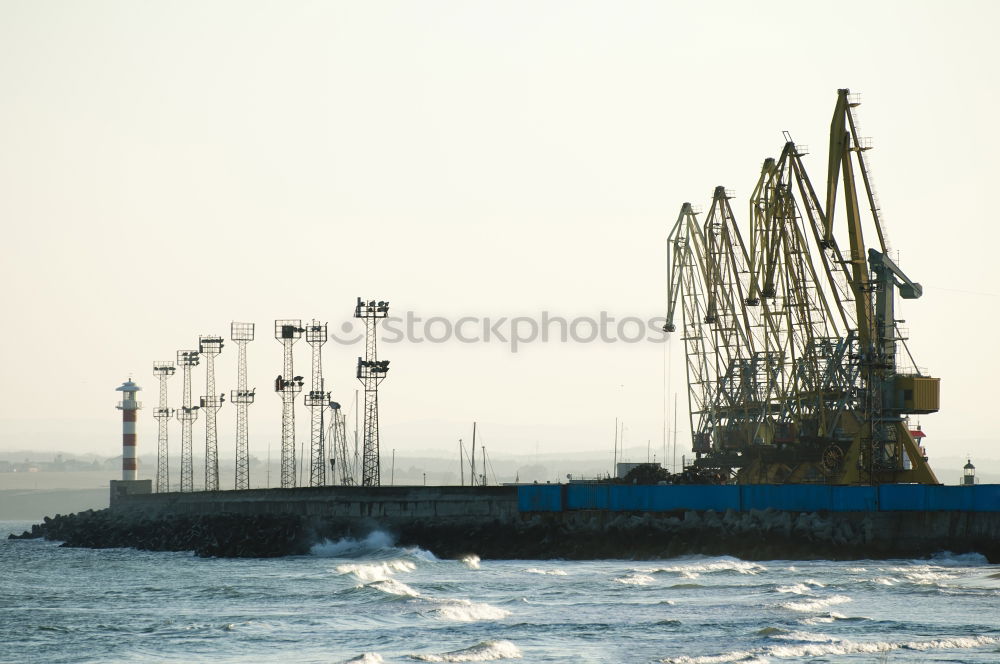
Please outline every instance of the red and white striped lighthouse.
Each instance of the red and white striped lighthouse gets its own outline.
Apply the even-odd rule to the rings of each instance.
[[[137,411],[142,407],[141,402],[136,400],[136,393],[142,389],[136,384],[130,379],[115,389],[123,393],[122,400],[118,402],[117,408],[121,410],[123,415],[123,452],[122,481],[137,480],[138,463],[136,453],[137,436],[136,431]]]

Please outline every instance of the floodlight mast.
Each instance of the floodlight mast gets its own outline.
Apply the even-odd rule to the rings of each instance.
[[[255,388],[247,388],[247,359],[246,354],[247,344],[254,339],[255,323],[233,322],[231,326],[231,340],[238,346],[238,370],[237,389],[231,392],[231,402],[236,405],[237,413],[236,446],[235,490],[246,490],[250,488],[249,469],[248,434],[248,406],[254,402],[255,396]]]
[[[168,441],[168,424],[175,411],[168,407],[168,390],[167,381],[169,377],[175,374],[176,370],[175,362],[170,361],[161,361],[153,363],[153,372],[159,381],[159,404],[154,413],[158,426],[157,465],[156,480],[156,493],[169,493],[169,464]]]
[[[363,384],[365,392],[365,414],[362,471],[362,486],[380,486],[380,467],[378,405],[378,387],[388,371],[389,360],[379,361],[377,357],[377,329],[379,320],[386,318],[388,314],[389,302],[371,300],[366,302],[358,298],[354,317],[364,320],[366,329],[366,354],[364,359],[358,357],[357,378]]]
[[[353,463],[350,457],[346,432],[346,417],[339,403],[335,401],[330,401],[329,406],[332,412],[332,422],[330,427],[332,432],[331,453],[331,466],[332,480],[336,482],[339,468],[339,484],[345,486],[355,486]]]
[[[182,407],[175,412],[182,426],[181,471],[180,492],[193,492],[193,423],[197,419],[199,407],[192,404],[191,370],[200,363],[199,350],[177,351],[177,363],[183,370],[183,392]]]
[[[206,359],[206,394],[200,398],[201,409],[205,411],[206,416],[205,491],[219,491],[219,475],[217,429],[217,413],[221,408],[224,401],[224,394],[217,394],[215,380],[215,358],[222,350],[224,344],[221,336],[199,336],[199,351]]]
[[[301,376],[294,376],[292,347],[304,331],[301,325],[301,320],[275,320],[275,337],[284,347],[283,372],[275,379],[275,390],[282,398],[281,488],[292,488],[296,486],[295,462],[295,426],[294,401],[297,394],[302,390],[303,380]]]
[[[305,337],[312,349],[312,379],[311,390],[305,395],[305,405],[311,409],[310,486],[322,486],[326,484],[326,468],[324,414],[330,399],[330,392],[324,392],[324,381],[322,373],[322,346],[327,340],[327,324],[314,320],[305,327]]]

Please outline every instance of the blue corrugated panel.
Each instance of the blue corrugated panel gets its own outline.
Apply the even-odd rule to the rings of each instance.
[[[565,508],[570,510],[597,509],[609,509],[610,502],[609,493],[611,485],[605,484],[569,484],[567,487]]]
[[[823,511],[832,509],[832,503],[829,485],[742,485],[742,510],[771,508],[784,511]]]
[[[876,498],[876,488],[869,486],[830,486],[830,511],[875,511],[877,507]]]
[[[927,486],[926,509],[936,511],[972,511],[974,507],[974,494],[964,491],[962,486]]]
[[[682,510],[709,510],[724,511],[728,509],[739,510],[739,487],[734,486],[665,485],[645,486],[611,485],[610,490],[610,509],[617,511],[652,511],[656,512]]]
[[[973,492],[973,509],[977,511],[984,511],[995,512],[1000,511],[1000,485],[994,484],[989,485],[980,485],[972,487],[955,487],[960,490]]]
[[[879,510],[884,511],[923,511],[927,509],[927,489],[926,485],[908,484],[883,484],[878,486],[879,498]]]
[[[535,485],[518,487],[518,509],[522,512],[557,512],[563,510],[562,491],[562,485]]]
[[[610,495],[610,506],[613,511],[652,511],[653,500],[652,495],[655,490],[662,487],[644,485],[620,485],[614,487]]]

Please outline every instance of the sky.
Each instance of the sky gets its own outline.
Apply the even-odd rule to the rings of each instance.
[[[348,338],[356,297],[389,301],[392,315],[458,318],[634,317],[646,322],[666,312],[666,235],[685,200],[707,207],[716,184],[732,188],[741,224],[762,160],[781,151],[783,130],[811,149],[806,161],[814,182],[824,183],[829,124],[838,87],[862,93],[859,113],[892,245],[904,270],[925,288],[924,298],[900,305],[918,364],[942,379],[942,412],[921,419],[932,459],[970,456],[999,468],[991,395],[1000,367],[993,341],[1000,306],[993,197],[1000,151],[997,4],[990,2],[396,2],[177,2],[0,0],[0,311],[0,452],[121,454],[117,386],[130,375],[144,388],[138,433],[143,454],[156,446],[154,363],[196,346],[199,335],[228,335],[230,321],[255,321],[258,335],[247,352],[258,401],[250,408],[251,450],[260,457],[280,444],[280,399],[271,389],[283,359],[272,329],[274,319],[318,319]],[[383,343],[379,353],[392,364],[380,393],[382,449],[452,452],[477,420],[481,439],[497,455],[611,450],[617,417],[628,445],[662,447],[679,395],[681,454],[686,430],[682,341],[651,335],[643,342],[501,343]],[[326,386],[352,413],[360,344],[329,342],[323,349]],[[228,404],[219,414],[220,456],[233,456],[236,411]],[[219,391],[235,387],[235,344],[227,344],[217,361]],[[296,372],[309,377],[309,347],[295,345]],[[181,374],[169,381],[171,407],[179,405]],[[308,414],[299,401],[298,437],[308,437]],[[173,460],[179,458],[179,423],[170,430]],[[194,374],[194,395],[205,392],[201,367]],[[952,458],[939,475],[959,474]]]

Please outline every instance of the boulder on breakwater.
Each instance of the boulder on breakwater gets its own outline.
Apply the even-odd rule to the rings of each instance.
[[[770,509],[745,512],[686,511],[673,514],[586,512],[551,514],[525,514],[513,519],[463,518],[388,519],[307,517],[295,514],[188,514],[149,516],[132,511],[99,510],[54,517],[11,539],[39,537],[63,542],[63,546],[96,548],[129,547],[148,550],[191,551],[203,556],[232,557],[269,557],[305,554],[315,542],[350,537],[359,539],[376,530],[388,531],[399,546],[419,546],[447,559],[474,553],[484,558],[503,559],[656,559],[697,554],[734,556],[748,560],[789,559],[864,559],[925,557],[946,550],[958,553],[977,552],[995,563],[1000,562],[1000,538],[957,536],[948,528],[921,514],[826,514],[782,512]]]

